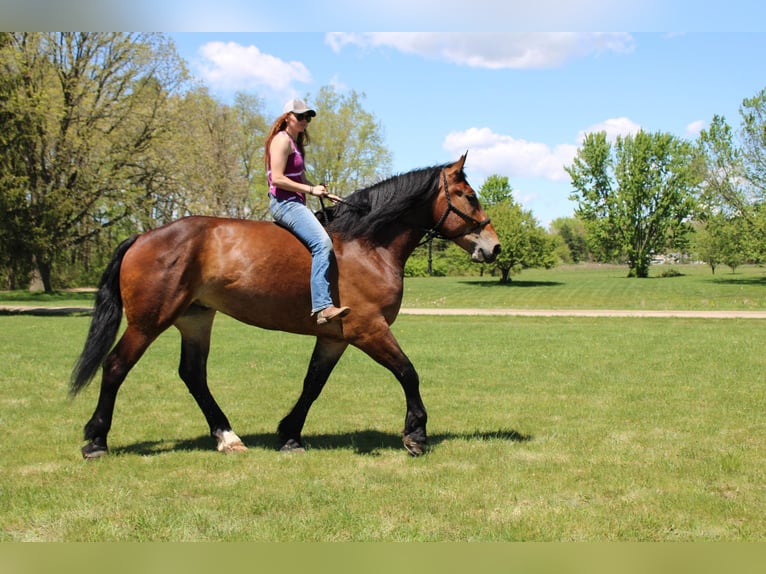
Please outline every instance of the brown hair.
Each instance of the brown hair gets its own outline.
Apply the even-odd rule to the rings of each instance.
[[[279,116],[270,129],[266,138],[264,148],[264,164],[267,171],[270,167],[270,156],[269,154],[271,142],[278,133],[285,130],[287,126],[287,118],[293,112],[287,112]],[[306,129],[303,132],[299,133],[296,141],[296,145],[301,155],[305,157],[304,146],[310,143],[310,138]]]

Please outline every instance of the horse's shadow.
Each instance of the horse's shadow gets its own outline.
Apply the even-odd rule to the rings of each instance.
[[[318,434],[305,434],[302,438],[306,450],[350,450],[359,455],[379,455],[382,451],[403,449],[401,435],[371,429],[342,433]],[[176,441],[144,441],[114,448],[111,451],[116,454],[129,454],[147,456],[180,451],[209,451],[215,447],[215,441],[208,435],[202,435],[195,438]],[[533,440],[532,436],[508,429],[491,431],[478,431],[463,433],[436,433],[429,436],[427,450],[432,451],[445,442],[456,440],[478,441],[499,440],[510,442],[527,442]],[[261,433],[240,436],[247,448],[256,449],[278,450],[278,444],[276,433]]]

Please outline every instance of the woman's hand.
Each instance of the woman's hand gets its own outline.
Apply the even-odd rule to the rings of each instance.
[[[328,192],[324,184],[320,184],[318,185],[314,185],[310,186],[310,190],[309,191],[310,195],[316,196],[321,198],[324,197],[328,197]]]

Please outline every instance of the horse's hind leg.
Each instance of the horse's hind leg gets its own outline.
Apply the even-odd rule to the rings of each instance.
[[[94,413],[84,428],[84,439],[89,441],[81,450],[83,457],[87,459],[96,458],[108,453],[107,438],[111,426],[115,403],[117,394],[128,373],[140,358],[153,339],[129,324],[125,332],[117,344],[104,360],[102,378],[98,402]]]
[[[288,415],[283,418],[278,427],[279,439],[282,451],[298,451],[303,450],[301,435],[310,407],[320,394],[329,376],[348,345],[346,342],[323,339],[317,339],[304,381],[301,395]]]
[[[179,374],[204,415],[210,428],[211,435],[217,440],[217,451],[228,453],[247,450],[240,438],[232,431],[229,421],[210,392],[207,380],[207,358],[209,354],[211,329],[215,310],[192,306],[175,324],[181,333],[182,338]]]

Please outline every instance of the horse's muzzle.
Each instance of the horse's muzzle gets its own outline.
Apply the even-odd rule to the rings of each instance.
[[[485,248],[479,245],[477,246],[472,255],[472,261],[479,263],[492,263],[501,251],[501,246],[499,243],[495,243],[491,248]]]

